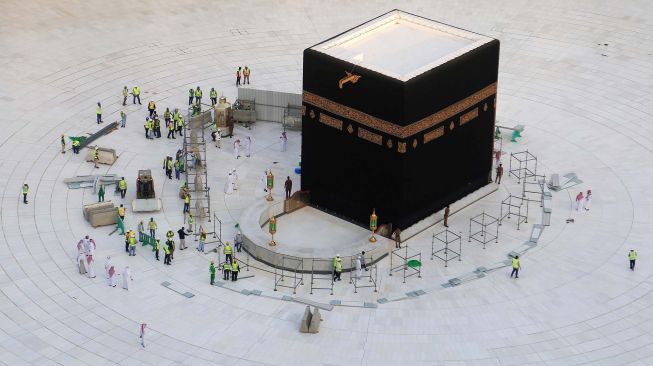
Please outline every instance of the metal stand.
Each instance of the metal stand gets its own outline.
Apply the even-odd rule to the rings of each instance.
[[[527,150],[524,151],[510,154],[509,169],[509,174],[517,178],[519,184],[521,180],[531,176],[535,176],[537,173],[537,157],[532,154]],[[515,168],[513,168],[513,160],[515,163]]]
[[[330,295],[333,295],[334,278],[334,274],[333,272],[326,274],[321,274],[315,269],[320,267],[318,264],[316,267],[316,263],[323,263],[327,261],[328,267],[333,267],[333,261],[328,259],[319,259],[313,258],[311,266],[310,294],[313,294],[313,290],[330,290]],[[327,287],[319,287],[318,282],[319,280],[322,283],[329,282],[329,284],[323,286],[329,286]]]
[[[352,269],[349,273],[350,278],[350,282],[354,287],[354,293],[357,293],[357,288],[374,288],[374,292],[378,292],[377,289],[377,266],[375,265],[365,269],[361,269],[361,276],[359,277],[356,269],[356,258],[352,257],[351,262],[351,267]],[[366,258],[365,261],[366,263],[374,261],[370,255],[369,262]]]
[[[517,230],[519,230],[520,224],[523,222],[528,223],[528,201],[520,197],[514,196],[510,194],[507,198],[502,201],[499,222],[499,227],[505,218],[510,219],[511,214],[512,215],[517,217]],[[522,207],[524,204],[526,201],[526,212],[524,216],[522,213]]]
[[[522,185],[522,198],[530,202],[539,202],[541,208],[543,207],[544,201],[544,187],[546,180],[545,175],[534,175],[524,178]],[[533,178],[532,180],[529,178]]]
[[[296,294],[296,290],[298,286],[303,284],[303,260],[299,258],[283,256],[280,263],[281,269],[275,268],[274,274],[275,276],[275,282],[274,291],[277,291],[278,286],[279,287],[293,288],[293,294]],[[292,279],[292,284],[288,285],[282,284],[285,280],[286,277]],[[283,268],[293,268],[290,270]]]
[[[448,262],[456,258],[461,262],[462,248],[462,242],[461,237],[463,236],[455,233],[455,232],[445,229],[445,230],[433,235],[432,238],[432,246],[431,261],[436,257],[444,261],[446,267],[448,266]],[[450,248],[450,244],[453,244],[454,248],[457,241],[458,245],[458,252]],[[436,245],[441,243],[444,247],[437,246],[440,248],[436,250]]]
[[[389,274],[391,277],[393,272],[399,271],[403,271],[403,283],[405,283],[407,277],[416,275],[421,279],[421,252],[417,252],[411,249],[410,252],[407,244],[406,246],[392,250],[390,257],[390,267]],[[399,263],[395,266],[393,263]]]
[[[468,242],[471,242],[473,239],[478,242],[483,244],[483,249],[485,249],[487,244],[493,240],[498,244],[499,228],[499,220],[492,216],[484,212],[471,218],[470,217],[469,233]],[[479,226],[480,230],[473,232],[472,233],[474,226]],[[488,228],[492,226],[496,226],[496,230],[489,231]]]

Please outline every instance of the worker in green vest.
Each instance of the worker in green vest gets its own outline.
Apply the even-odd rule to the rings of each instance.
[[[148,138],[150,139],[154,139],[153,134],[154,136],[154,122],[152,119],[148,118],[148,119],[146,122],[147,126]]]
[[[158,239],[156,239],[154,245],[155,257],[158,262],[159,260],[159,256],[160,244],[160,240]]]
[[[189,226],[188,227],[188,235],[192,235],[193,231],[194,218],[193,217],[191,213],[190,212],[187,221]]]
[[[104,202],[105,198],[105,189],[103,184],[101,182],[98,192],[98,202]]]
[[[144,226],[145,228],[143,220],[140,220],[140,221],[137,227],[137,230],[139,234],[138,237],[139,237],[139,241],[142,242],[142,235],[140,235],[145,233]]]
[[[195,96],[195,102],[199,104],[200,102],[201,104],[202,92],[199,86],[197,86],[197,87],[194,94]]]
[[[26,199],[29,189],[29,187],[27,183],[25,182],[22,187],[22,192],[24,205],[28,203],[27,198]]]
[[[150,234],[153,240],[155,238],[156,234],[157,225],[153,218],[152,216],[148,224],[148,227]]]
[[[630,263],[630,267],[631,271],[634,271],[636,259],[637,259],[637,252],[634,250],[632,248],[628,254],[629,261]]]
[[[61,136],[61,153],[64,154],[65,152],[66,145],[65,140],[65,136],[63,133]]]
[[[189,90],[189,98],[188,105],[192,105],[193,101],[194,95],[195,94],[193,89],[191,87]]]
[[[226,261],[225,261],[223,265],[223,280],[227,280],[230,278],[231,266],[230,262]]]
[[[121,204],[119,208],[118,206],[118,215],[124,223],[126,211],[123,204]]]
[[[183,118],[178,113],[176,122],[177,128],[177,133],[181,136],[183,135],[182,131],[184,124]]]
[[[213,88],[211,88],[210,95],[211,101],[213,107],[216,103],[217,105],[217,91]]]
[[[127,186],[126,181],[124,177],[123,176],[119,183],[119,188],[121,192],[121,198],[125,199],[126,191]]]
[[[214,285],[215,277],[215,270],[214,261],[212,260],[211,259],[209,268],[210,276],[210,285]]]
[[[132,90],[133,98],[133,104],[136,104],[136,100],[138,100],[138,104],[141,105],[140,94],[140,89],[138,86],[134,86]]]
[[[231,267],[231,280],[233,281],[237,281],[237,279],[239,271],[239,264],[237,260],[238,259],[234,259],[232,264]]]
[[[518,273],[521,268],[520,264],[519,257],[517,254],[512,260],[512,271],[510,277],[512,278],[514,274],[516,279],[517,277],[518,279]]]
[[[232,248],[229,242],[226,242],[225,245],[224,251],[225,257],[225,261],[231,263],[233,259],[232,254]]]
[[[99,124],[103,122],[102,119],[102,112],[101,103],[99,102],[97,102],[96,111],[97,124]]]

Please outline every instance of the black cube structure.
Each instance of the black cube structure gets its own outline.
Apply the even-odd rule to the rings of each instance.
[[[440,209],[489,183],[491,178],[499,54],[499,41],[488,37],[397,10],[394,10],[305,50],[303,67],[302,190],[310,191],[311,205],[364,226],[368,225],[371,212],[376,209],[380,224],[389,223],[404,229]]]

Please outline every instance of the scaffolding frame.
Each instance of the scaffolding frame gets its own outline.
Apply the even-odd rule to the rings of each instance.
[[[324,271],[315,268],[324,268],[318,265],[327,261],[327,266],[333,267],[333,260],[329,259],[324,259],[312,258],[311,267],[310,292],[312,295],[314,290],[330,290],[330,295],[333,295],[334,279],[334,273],[333,269],[329,274],[319,273]],[[330,281],[330,285],[324,285],[330,287],[319,287],[318,282],[324,283],[326,281]]]
[[[277,287],[293,288],[293,294],[296,294],[297,287],[303,284],[303,260],[300,258],[290,257],[286,256],[282,256],[280,266],[282,268],[273,267],[275,268],[274,272],[275,280],[274,291],[277,291]],[[287,277],[292,279],[292,285],[281,284]],[[287,272],[292,273],[292,276],[288,276]],[[284,268],[293,268],[292,270],[286,269]],[[290,263],[295,265],[291,267]],[[288,262],[290,264],[285,264]]]
[[[505,218],[510,219],[511,215],[516,216],[517,218],[517,230],[519,230],[520,224],[524,222],[528,224],[528,214],[529,210],[528,201],[521,197],[513,196],[511,193],[508,197],[502,200],[500,213],[499,226],[501,226],[503,221]],[[525,201],[526,203],[526,213],[524,216],[522,213],[522,207]],[[504,206],[506,206],[506,212],[504,215]]]
[[[468,242],[472,242],[472,239],[482,244],[483,244],[483,249],[486,249],[486,244],[493,240],[498,244],[499,232],[499,219],[491,215],[487,214],[483,211],[482,213],[470,218],[469,231]],[[487,228],[493,225],[496,226],[496,230],[492,234]],[[472,233],[473,229],[476,225],[480,226],[480,230]]]
[[[415,275],[419,278],[421,278],[421,265],[416,268],[408,266],[408,262],[413,259],[417,259],[421,263],[422,261],[421,256],[421,252],[417,252],[411,249],[409,254],[409,249],[408,245],[403,246],[405,247],[395,249],[391,251],[390,259],[390,263],[389,276],[392,276],[392,272],[403,271],[403,283],[405,283],[407,277]],[[393,258],[394,262],[399,261],[399,264],[395,266],[393,264]],[[398,259],[394,259],[395,256]],[[410,269],[410,273],[406,274],[408,273]]]
[[[435,231],[432,236],[431,259],[432,261],[436,257],[444,261],[446,267],[448,267],[448,262],[457,258],[460,262],[462,259],[462,233],[458,234],[452,231],[446,229],[436,234]],[[450,244],[458,241],[458,252],[450,248]],[[439,242],[445,246],[437,250],[436,249],[436,243]]]
[[[208,217],[208,222],[211,222],[210,195],[210,188],[208,185],[208,180],[205,129],[208,125],[212,125],[213,121],[212,115],[214,111],[214,106],[202,103],[201,106],[206,106],[210,108],[198,114],[193,113],[193,106],[188,108],[186,119],[183,124],[184,128],[183,137],[183,144],[182,151],[184,155],[185,166],[184,173],[187,186],[191,193],[191,202],[195,202],[191,206],[195,213],[195,217],[201,221],[204,217]],[[198,153],[200,166],[198,166],[197,161],[192,169],[195,171],[192,182],[189,162],[191,162],[190,152]]]
[[[522,197],[526,200],[530,202],[539,202],[541,208],[543,207],[544,199],[544,187],[546,180],[546,175],[533,175],[525,178],[522,182]],[[534,195],[540,196],[536,198],[533,198],[533,194]],[[529,178],[533,178],[533,181],[529,181]],[[536,186],[535,190],[530,190],[535,188],[532,186]]]
[[[519,184],[522,179],[525,179],[530,176],[535,176],[537,173],[537,157],[531,153],[527,150],[519,152],[513,153],[510,154],[509,169],[509,174],[517,178]],[[513,168],[513,160],[514,160],[517,167]]]
[[[361,269],[361,277],[357,276],[356,263],[357,258],[351,257],[351,266],[352,270],[348,272],[350,277],[350,282],[354,287],[354,293],[357,293],[358,288],[374,288],[374,292],[378,292],[377,288],[378,276],[377,266],[373,264],[370,268]],[[366,283],[363,279],[370,279]],[[370,262],[372,262],[372,258],[370,256]]]

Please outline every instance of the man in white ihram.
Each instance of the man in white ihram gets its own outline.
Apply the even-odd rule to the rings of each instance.
[[[133,281],[133,277],[130,270],[129,266],[126,266],[122,274],[123,283],[122,288],[129,291],[130,281]]]
[[[234,158],[238,159],[239,157],[240,144],[240,140],[238,139],[237,138],[234,142]]]
[[[229,174],[226,180],[224,188],[224,193],[229,195],[232,194],[233,194],[233,178],[232,173],[229,173]]]
[[[96,244],[94,240],[89,238],[88,234],[83,241],[85,247],[86,253],[86,270],[89,278],[95,278],[96,276],[94,269],[94,259],[96,247]]]

